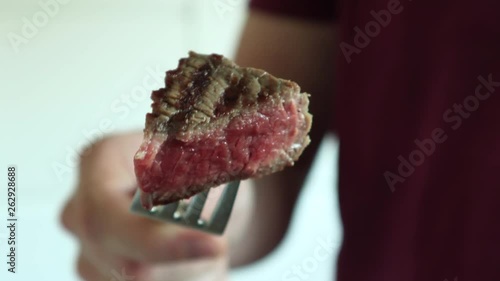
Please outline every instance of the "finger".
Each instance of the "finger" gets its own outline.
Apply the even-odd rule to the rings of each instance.
[[[95,267],[91,262],[82,255],[80,255],[77,262],[77,272],[78,274],[83,280],[88,281],[104,281],[105,279]]]
[[[138,262],[114,255],[93,244],[86,243],[82,244],[80,257],[94,269],[99,275],[104,277],[107,280],[137,280],[135,281],[144,280],[150,280],[147,278],[150,266],[146,264],[138,263]],[[139,279],[127,279],[127,276],[132,276]]]
[[[109,275],[112,270],[121,268],[127,265],[126,261],[122,258],[111,254],[103,249],[99,246],[89,242],[83,242],[81,249],[81,254],[87,261],[91,263],[98,272],[103,276]]]
[[[194,281],[223,281],[227,280],[228,266],[228,262],[226,257],[220,257],[216,259],[205,259],[187,262],[152,267],[148,273],[146,280],[151,281],[183,281],[187,280]]]

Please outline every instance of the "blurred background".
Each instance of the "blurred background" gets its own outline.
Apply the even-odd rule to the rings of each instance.
[[[75,240],[65,233],[59,223],[59,213],[66,199],[73,190],[77,175],[78,152],[92,141],[106,134],[142,129],[145,115],[150,109],[150,92],[162,86],[165,71],[176,67],[178,59],[191,50],[201,53],[220,53],[232,59],[247,12],[247,0],[153,0],[149,1],[45,0],[30,1],[0,0],[0,170],[2,175],[0,197],[0,280],[78,280],[75,270],[75,260],[78,247]],[[324,142],[294,214],[293,222],[284,241],[271,255],[252,265],[233,270],[230,279],[236,281],[251,280],[332,280],[341,231],[337,208],[337,197],[332,187],[335,181],[337,141],[330,136]],[[16,165],[18,170],[18,261],[16,274],[8,273],[6,263],[7,245],[7,204],[6,199],[7,187],[6,170],[8,165]],[[326,257],[317,255],[318,247],[329,253]]]

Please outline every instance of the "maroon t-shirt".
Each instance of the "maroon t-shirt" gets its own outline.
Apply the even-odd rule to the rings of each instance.
[[[338,262],[338,281],[481,281],[500,280],[500,4],[498,0],[454,1],[408,0],[342,0],[338,1],[253,0],[252,7],[303,18],[339,21],[341,33],[339,48],[336,104],[335,111],[335,128],[340,140],[339,179],[339,198],[344,231],[344,238]]]

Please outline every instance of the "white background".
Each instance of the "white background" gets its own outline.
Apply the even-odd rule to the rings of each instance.
[[[0,188],[0,250],[0,280],[79,280],[73,271],[77,246],[75,241],[63,231],[58,222],[59,213],[64,201],[71,192],[75,181],[76,154],[83,146],[104,133],[141,129],[150,104],[149,92],[161,86],[165,70],[175,68],[180,57],[186,56],[189,49],[202,53],[219,53],[232,57],[245,16],[246,0],[171,0],[131,1],[65,0],[68,4],[59,4],[53,7],[51,15],[47,14],[37,1],[0,0]],[[253,280],[332,280],[337,249],[333,249],[325,259],[317,259],[315,252],[323,240],[340,243],[341,232],[334,186],[337,143],[330,137],[322,148],[321,155],[299,201],[290,231],[283,243],[269,256],[255,264],[232,272],[231,281]],[[6,169],[11,163],[18,166],[18,274],[7,274],[6,255]],[[35,24],[35,29],[23,34],[24,19]],[[303,277],[290,273],[295,266],[305,267]],[[15,36],[23,36],[26,41],[18,44],[11,42]]]

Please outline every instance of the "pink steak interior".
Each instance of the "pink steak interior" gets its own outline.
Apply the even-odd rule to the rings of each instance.
[[[236,179],[248,178],[257,174],[261,168],[268,168],[277,159],[284,158],[280,155],[285,153],[284,149],[291,148],[298,133],[298,119],[296,106],[293,101],[289,101],[282,105],[267,105],[250,112],[244,112],[240,115],[233,118],[227,126],[195,137],[191,141],[183,142],[171,136],[163,140],[153,138],[144,142],[138,153],[144,156],[135,158],[136,175],[142,191],[146,193],[157,193],[155,202],[160,201],[166,203],[172,198],[186,197],[205,189]]]

